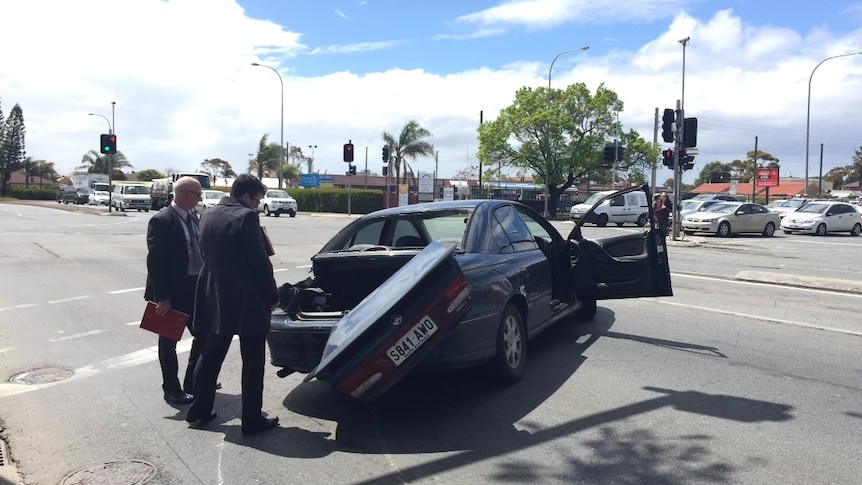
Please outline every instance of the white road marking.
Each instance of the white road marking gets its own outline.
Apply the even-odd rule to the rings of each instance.
[[[54,342],[70,340],[89,336],[103,333],[108,331],[104,329],[97,329],[99,330],[94,330],[77,334],[70,335],[61,337],[56,339],[48,339],[49,342]]]
[[[62,299],[50,301],[46,302],[49,304],[65,303],[66,302],[85,299],[93,297],[90,295],[85,295],[83,296],[73,297]]]
[[[19,309],[33,307],[37,306],[39,304],[33,303],[29,304],[23,304],[10,307],[2,308],[0,308],[0,311],[3,311],[15,309]]]
[[[143,290],[146,289],[143,287],[139,287],[137,288],[133,288],[108,292],[109,294],[114,295],[123,293],[132,292]]]
[[[718,281],[742,285],[767,286],[773,287],[780,286],[782,289],[809,292],[816,292],[855,298],[862,298],[862,294],[848,292],[844,292],[818,288],[802,287],[798,286],[778,285],[766,282],[745,281],[728,278],[719,278],[703,275],[681,274],[671,272],[674,278],[680,277],[713,281]]]
[[[15,350],[15,348],[0,348],[0,354],[6,353]]]

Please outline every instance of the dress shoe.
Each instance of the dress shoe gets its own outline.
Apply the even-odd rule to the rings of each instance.
[[[181,391],[179,392],[165,392],[164,397],[165,401],[171,404],[189,404],[193,402],[194,398],[193,396],[187,393]]]
[[[217,417],[217,413],[213,411],[207,416],[199,419],[192,417],[187,416],[186,420],[189,424],[189,428],[199,429],[205,427],[205,425]]]
[[[242,435],[250,435],[265,431],[274,428],[278,425],[279,419],[278,417],[270,418],[265,418],[261,416],[257,421],[250,424],[243,423],[242,428]]]

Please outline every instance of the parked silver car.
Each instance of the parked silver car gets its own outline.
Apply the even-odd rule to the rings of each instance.
[[[822,236],[832,232],[848,232],[854,236],[858,236],[862,231],[862,222],[860,222],[860,213],[850,204],[838,202],[820,201],[814,201],[806,204],[793,212],[788,213],[781,221],[781,229],[788,234],[796,232],[810,233]]]
[[[759,233],[765,237],[771,237],[779,226],[780,222],[778,214],[770,211],[760,204],[736,202],[720,202],[713,205],[704,211],[690,214],[681,220],[681,228],[686,235],[690,235],[696,232],[708,232],[724,237],[741,233]]]

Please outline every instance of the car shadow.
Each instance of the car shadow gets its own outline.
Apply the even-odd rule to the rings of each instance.
[[[249,441],[245,444],[273,454],[294,457],[322,456],[332,452],[399,455],[440,453],[418,464],[358,484],[399,484],[422,480],[480,462],[554,442],[578,440],[578,449],[591,449],[588,455],[570,457],[552,470],[521,459],[498,464],[493,472],[496,481],[524,483],[543,483],[564,476],[572,479],[604,481],[611,473],[619,483],[648,483],[681,484],[708,478],[711,483],[732,483],[735,466],[711,459],[708,445],[713,437],[702,433],[688,434],[670,442],[649,429],[616,428],[617,424],[631,417],[669,407],[679,411],[743,422],[782,421],[791,419],[791,406],[724,395],[645,387],[657,397],[574,418],[548,427],[532,427],[526,419],[571,379],[586,360],[584,352],[600,338],[626,338],[653,345],[724,358],[719,349],[680,342],[629,335],[610,331],[615,318],[611,311],[601,306],[593,322],[561,322],[530,341],[528,348],[528,366],[522,379],[515,385],[504,387],[491,382],[480,367],[443,374],[411,374],[374,403],[361,403],[319,381],[299,385],[285,397],[284,406],[291,411],[309,417],[337,423],[335,439],[294,428],[277,430],[270,439]]]

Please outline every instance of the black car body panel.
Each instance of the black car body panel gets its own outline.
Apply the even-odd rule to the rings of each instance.
[[[498,333],[504,308],[515,308],[522,317],[526,337],[532,337],[554,323],[572,317],[583,308],[595,308],[595,300],[649,296],[668,296],[672,294],[664,235],[650,223],[645,230],[588,241],[581,236],[580,222],[566,240],[538,213],[518,202],[499,200],[465,200],[421,204],[387,209],[363,216],[342,229],[312,259],[314,277],[289,288],[293,297],[282,297],[282,309],[273,312],[269,344],[272,365],[310,374],[366,401],[376,398],[397,379],[389,379],[385,385],[355,394],[360,382],[374,374],[366,371],[387,357],[379,352],[392,337],[386,315],[411,313],[414,317],[432,306],[445,289],[462,278],[470,293],[469,303],[453,325],[439,332],[440,345],[425,347],[403,370],[443,371],[488,362],[498,354]],[[439,267],[429,271],[441,274],[433,282],[415,277],[393,283],[390,279],[417,257],[420,263],[431,257]],[[350,340],[336,335],[339,326],[353,328]],[[415,311],[405,313],[405,295]],[[438,259],[441,245],[451,255]],[[649,188],[643,186],[624,190],[612,195]]]

